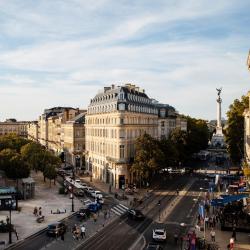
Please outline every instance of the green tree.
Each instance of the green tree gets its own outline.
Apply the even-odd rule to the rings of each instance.
[[[46,166],[43,173],[44,173],[45,178],[48,178],[50,181],[50,188],[51,186],[51,181],[53,178],[54,182],[55,185],[55,181],[57,174],[55,167],[55,165],[51,164],[50,164],[46,165]]]
[[[30,169],[28,165],[23,159],[20,154],[16,153],[15,155],[11,157],[9,163],[8,167],[5,168],[5,173],[8,178],[16,181],[16,186],[17,192],[18,194],[19,186],[19,179],[25,178],[29,177],[30,173]]]
[[[4,171],[9,168],[10,164],[10,162],[11,158],[17,154],[18,153],[14,150],[9,148],[7,148],[0,151],[0,169]]]
[[[155,173],[155,171],[159,169],[160,168],[164,158],[164,156],[161,150],[160,151],[159,142],[155,139],[153,138],[149,135],[145,133],[138,138],[137,139],[135,145],[135,156],[133,165],[131,167],[131,171],[136,174],[137,178],[137,181],[139,178],[141,186],[141,182],[143,178],[148,180],[150,176]]]
[[[21,154],[22,156],[30,166],[30,169],[33,169],[37,171],[43,171],[44,167],[44,160],[46,151],[42,145],[38,143],[34,142],[30,142],[22,147],[21,150]]]
[[[199,151],[207,148],[208,146],[209,134],[209,130],[206,121],[201,119],[197,119],[189,117],[187,117],[187,132],[188,130],[187,137],[187,153],[189,157],[194,153],[199,152]]]
[[[241,100],[237,99],[235,99],[233,103],[229,106],[229,109],[227,113],[228,120],[227,127],[224,132],[227,145],[227,149],[231,159],[234,164],[239,164],[243,158],[244,146],[244,118],[243,114],[244,110],[248,108],[249,106],[249,100],[247,96],[243,96],[242,95]]]
[[[171,166],[175,166],[178,161],[178,153],[177,149],[171,140],[169,139],[164,138],[159,142],[160,144],[160,148],[163,154],[164,160],[163,158],[162,168],[170,167]]]
[[[20,152],[21,147],[28,143],[30,141],[22,137],[18,136],[14,134],[10,134],[8,135],[0,136],[0,151],[4,149],[8,148],[18,151],[16,152]]]
[[[187,137],[188,139],[187,132],[185,131],[183,131],[178,128],[177,128],[172,131],[171,132],[169,137],[171,142],[172,142],[177,152],[177,156],[176,158],[178,162],[183,164],[187,159],[188,158],[187,153]]]

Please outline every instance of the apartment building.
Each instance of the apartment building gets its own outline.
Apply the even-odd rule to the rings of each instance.
[[[117,86],[113,85],[109,87],[104,87],[104,90],[96,95],[91,101],[88,107],[85,126],[86,130],[86,167],[90,174],[94,178],[99,179],[117,188],[123,188],[129,183],[133,183],[133,177],[129,170],[135,153],[134,145],[137,138],[145,132],[155,138],[167,137],[172,129],[176,128],[177,124],[182,130],[186,126],[185,121],[178,117],[177,112],[170,106],[159,104],[147,96],[145,91],[134,85],[130,84],[122,86]]]
[[[0,122],[0,136],[2,135],[15,134],[19,136],[21,136],[27,138],[27,127],[29,123],[30,122],[24,121],[16,121],[18,120],[11,118],[13,119],[6,119],[6,121],[2,122]]]
[[[86,112],[79,114],[72,119],[62,124],[62,135],[63,141],[62,146],[65,156],[66,162],[69,162],[73,164],[76,168],[77,169],[81,168],[82,166],[85,162],[85,125],[84,127],[85,121],[85,116]]]
[[[56,107],[49,109],[45,109],[43,114],[39,118],[37,122],[32,122],[28,128],[28,138],[32,140],[37,141],[53,152],[58,155],[64,153],[66,162],[70,164],[76,165],[80,167],[82,166],[82,159],[84,158],[85,142],[84,134],[85,111],[69,107]]]
[[[29,140],[36,141],[38,142],[39,136],[39,126],[37,121],[32,121],[34,122],[30,122],[27,126],[27,136]]]
[[[168,138],[170,133],[175,129],[178,128],[183,131],[187,131],[187,120],[179,115],[175,108],[167,104],[161,104],[157,102],[155,104],[158,110],[158,139],[167,138]]]

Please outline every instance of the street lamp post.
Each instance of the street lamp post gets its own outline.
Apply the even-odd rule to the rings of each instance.
[[[12,204],[12,200],[10,200],[8,201],[9,211],[9,221],[8,225],[9,231],[9,244],[12,244],[12,231],[11,220],[11,216]]]
[[[71,186],[69,186],[69,189],[71,193],[70,192],[70,197],[72,201],[72,212],[74,212],[74,200],[73,187]]]
[[[160,223],[160,219],[161,205],[161,200],[158,201],[159,211],[159,221]]]

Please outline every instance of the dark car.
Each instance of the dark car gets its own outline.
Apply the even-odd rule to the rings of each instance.
[[[47,230],[47,235],[52,236],[56,236],[56,237],[61,235],[65,233],[66,231],[66,225],[64,223],[60,222],[55,222],[57,223],[50,224],[48,225]]]
[[[149,243],[147,246],[146,250],[162,250],[163,248],[158,244],[153,243]]]
[[[84,190],[77,190],[74,192],[76,196],[83,197],[85,197],[85,193]]]
[[[86,219],[91,215],[91,211],[88,209],[81,208],[81,210],[80,208],[76,215],[79,219]]]
[[[145,217],[140,210],[130,209],[128,211],[128,217],[136,220],[143,220]]]

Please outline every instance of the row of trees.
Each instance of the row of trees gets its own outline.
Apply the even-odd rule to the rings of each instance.
[[[0,170],[5,171],[6,176],[11,179],[16,180],[18,188],[18,180],[29,176],[31,170],[42,171],[44,178],[45,182],[47,177],[50,181],[56,178],[56,167],[60,165],[61,162],[59,157],[54,156],[51,152],[46,150],[43,146],[36,142],[32,142],[28,140],[15,135],[9,135],[0,137]]]
[[[249,98],[246,96],[242,96],[241,99],[235,99],[233,103],[229,106],[229,109],[227,113],[228,120],[226,129],[224,131],[225,137],[227,144],[227,149],[231,159],[233,163],[238,165],[244,157],[244,110],[248,108],[249,106]]]
[[[185,117],[187,120],[187,131],[183,131],[179,129],[176,129],[171,132],[169,137],[167,140],[166,138],[159,140],[152,138],[149,134],[144,134],[136,140],[135,149],[136,151],[133,165],[131,167],[131,171],[144,179],[150,179],[154,173],[162,169],[166,168],[170,166],[175,166],[184,165],[188,163],[191,159],[193,154],[203,149],[207,148],[209,137],[209,131],[205,120],[202,120],[189,117]]]

